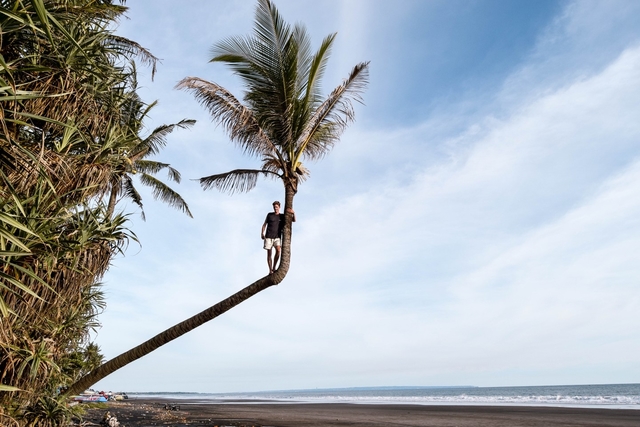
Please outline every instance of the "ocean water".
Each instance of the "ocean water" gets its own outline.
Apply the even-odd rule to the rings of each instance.
[[[148,398],[159,397],[177,400],[184,399],[193,399],[203,403],[299,403],[347,403],[370,404],[409,404],[432,405],[515,405],[578,407],[586,407],[640,409],[640,384],[609,384],[605,385],[530,386],[516,387],[377,387],[276,391],[240,393],[177,393],[173,392],[153,393],[129,393],[130,398]]]

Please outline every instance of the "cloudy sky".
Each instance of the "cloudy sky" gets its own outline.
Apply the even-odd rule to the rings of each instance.
[[[323,88],[327,92],[339,84],[357,62],[371,60],[370,85],[357,109],[357,119],[327,158],[308,165],[312,174],[297,195],[291,271],[285,281],[96,384],[97,388],[116,390],[221,392],[361,386],[440,385],[490,386],[640,382],[640,24],[640,1],[380,0],[280,0],[275,4],[288,22],[304,22],[317,46],[327,33],[338,33]],[[232,196],[202,189],[192,179],[241,167],[256,167],[259,160],[243,156],[188,93],[174,90],[177,81],[191,75],[220,83],[241,98],[240,80],[220,64],[209,64],[211,46],[222,39],[252,31],[254,0],[130,0],[128,18],[120,23],[117,32],[142,44],[162,60],[154,82],[141,66],[142,96],[148,101],[159,100],[148,129],[187,118],[198,120],[193,129],[176,131],[158,158],[181,170],[184,180],[176,189],[188,200],[194,220],[144,195],[146,223],[135,208],[122,202],[142,246],[133,242],[104,278],[108,302],[96,339],[108,359],[225,298],[268,272],[259,231],[273,200],[284,198],[277,182],[263,181],[251,193]]]

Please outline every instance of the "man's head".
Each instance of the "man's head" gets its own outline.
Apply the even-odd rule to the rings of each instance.
[[[273,208],[275,213],[279,213],[280,207],[280,202],[278,201],[274,201],[273,204]]]

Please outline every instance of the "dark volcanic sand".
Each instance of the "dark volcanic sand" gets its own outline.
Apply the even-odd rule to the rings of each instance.
[[[221,404],[203,403],[193,400],[170,401],[181,406],[179,411],[166,411],[162,406],[169,401],[158,399],[149,400],[133,399],[124,402],[109,403],[109,411],[116,416],[122,427],[172,426],[177,427],[191,426],[278,427],[344,426],[357,427],[433,426],[444,427],[558,427],[578,426],[609,427],[640,427],[640,410],[612,409],[503,406],[454,406],[400,405],[324,404],[275,404],[271,403]],[[84,418],[84,422],[98,424],[106,410],[92,409]]]

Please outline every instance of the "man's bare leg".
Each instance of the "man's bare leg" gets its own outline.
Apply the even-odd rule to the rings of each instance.
[[[271,248],[266,250],[267,254],[267,261],[269,269],[269,274],[272,274],[274,269],[273,270],[272,257],[272,252]],[[277,254],[276,256],[276,263],[277,261]]]
[[[277,267],[280,256],[281,248],[280,246],[275,246],[275,250],[276,248],[273,264],[273,269],[274,271]]]

